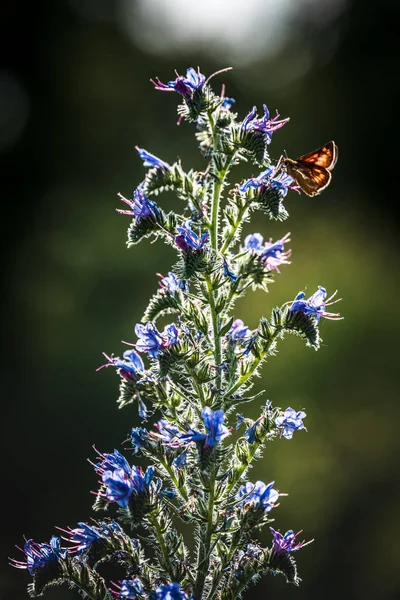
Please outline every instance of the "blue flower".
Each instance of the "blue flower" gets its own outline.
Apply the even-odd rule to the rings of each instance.
[[[179,436],[180,441],[183,443],[197,442],[199,441],[203,443],[205,447],[214,447],[216,443],[220,441],[230,434],[230,430],[223,423],[225,419],[224,411],[220,410],[214,411],[209,407],[203,407],[201,414],[202,418],[205,425],[206,433],[191,429],[186,433]]]
[[[171,295],[174,295],[179,289],[187,293],[189,292],[189,282],[184,280],[179,280],[173,272],[168,272],[168,276],[164,276],[158,272],[158,276],[161,277],[160,286],[161,288]]]
[[[149,436],[148,432],[145,428],[139,427],[134,427],[131,431],[131,440],[135,455],[139,450],[140,448],[144,446]]]
[[[120,194],[119,195],[122,201],[128,205],[129,205],[131,210],[116,209],[118,213],[133,216],[138,224],[143,219],[151,217],[155,217],[160,214],[160,210],[155,202],[148,199],[145,195],[143,189],[143,183],[138,186],[134,192],[132,202]]]
[[[236,418],[236,429],[239,429],[243,423],[244,421],[245,423],[245,418],[243,414],[237,413]]]
[[[275,423],[277,427],[283,429],[283,433],[280,433],[287,439],[291,439],[295,431],[302,429],[306,429],[302,421],[306,417],[306,413],[302,411],[296,412],[293,408],[288,407],[285,411],[283,416],[279,416],[275,419]]]
[[[81,553],[86,551],[95,543],[107,541],[113,532],[120,532],[122,531],[120,527],[114,520],[108,523],[99,521],[98,526],[88,524],[80,521],[77,528],[65,530],[61,530],[68,534],[68,541],[75,545],[71,548],[76,553]]]
[[[170,171],[171,169],[169,165],[163,161],[147,151],[136,146],[136,150],[138,151],[140,157],[144,162],[144,167],[154,167]]]
[[[229,278],[233,284],[238,278],[238,276],[230,270],[228,263],[225,257],[223,255],[223,264],[224,276]]]
[[[289,121],[289,117],[280,121],[278,112],[274,118],[270,119],[270,114],[267,106],[263,103],[264,116],[258,120],[257,109],[255,106],[253,108],[244,120],[241,127],[243,131],[259,131],[266,134],[267,144],[271,141],[273,132],[282,127]]]
[[[147,408],[145,404],[139,395],[138,395],[137,399],[138,403],[138,413],[142,420],[143,418],[143,420],[147,419]]]
[[[187,99],[192,99],[195,90],[201,89],[204,85],[206,80],[205,76],[198,69],[197,73],[193,68],[188,68],[186,72],[186,76],[181,76],[177,73],[176,79],[165,84],[161,82],[157,77],[155,81],[151,80],[157,90],[168,92],[172,92],[175,91]]]
[[[156,423],[155,426],[158,430],[158,433],[155,435],[162,440],[163,443],[170,445],[180,445],[173,442],[179,437],[180,431],[178,427],[174,425],[165,419],[162,419]]]
[[[135,327],[135,332],[139,339],[137,343],[136,342],[136,347],[139,352],[146,352],[152,358],[157,358],[157,357],[161,350],[163,345],[163,340],[160,334],[154,324],[149,321],[146,325],[138,324]]]
[[[255,437],[258,423],[258,420],[256,420],[245,432],[243,435],[248,438],[248,442],[252,445],[255,441]]]
[[[291,250],[284,251],[284,244],[290,241],[290,233],[285,234],[285,236],[273,243],[271,239],[267,242],[263,243],[263,236],[258,233],[246,236],[244,242],[244,246],[247,250],[251,250],[255,252],[260,256],[265,267],[270,271],[275,270],[279,273],[279,266],[283,264],[291,264],[288,259],[291,255]]]
[[[274,480],[268,484],[266,484],[261,481],[258,481],[254,484],[248,482],[243,486],[241,486],[236,497],[237,499],[243,498],[243,504],[250,504],[257,508],[263,508],[265,512],[269,512],[275,505],[280,495],[274,488],[273,490]]]
[[[225,109],[228,110],[230,109],[232,105],[236,102],[234,98],[224,98],[224,99],[221,106]]]
[[[119,357],[109,356],[103,352],[103,355],[107,358],[108,362],[97,369],[97,371],[105,367],[114,366],[117,370],[120,376],[127,380],[136,380],[140,378],[144,371],[144,365],[141,358],[132,348],[123,353],[123,360]]]
[[[123,470],[127,475],[131,475],[131,468],[129,464],[123,455],[119,451],[115,449],[113,453],[106,453],[102,454],[98,452],[99,456],[101,457],[101,461],[95,465],[95,470],[101,474],[105,471],[111,471],[119,469],[123,469]]]
[[[283,535],[279,532],[270,527],[270,529],[273,534],[273,545],[272,549],[273,553],[277,554],[294,552],[308,544],[312,543],[313,539],[307,542],[304,541],[295,545],[296,538],[301,532],[294,534],[293,530],[289,530]]]
[[[127,580],[123,580],[120,585],[114,584],[118,591],[118,593],[112,592],[120,598],[134,599],[138,596],[144,595],[144,588],[142,582],[136,577],[131,578],[133,579]]]
[[[57,567],[59,559],[63,559],[67,556],[68,550],[61,550],[60,543],[60,538],[56,536],[52,536],[50,539],[50,544],[44,543],[37,543],[31,539],[26,541],[23,550],[19,548],[25,555],[26,557],[25,561],[19,561],[11,558],[11,565],[16,568],[23,569],[27,569],[31,575],[34,575],[37,570],[46,567],[53,566]]]
[[[155,591],[151,593],[152,600],[188,600],[188,597],[186,593],[180,589],[180,585],[177,583],[169,583],[171,584],[162,585],[158,587]]]
[[[342,299],[339,299],[332,301],[337,292],[335,292],[327,301],[326,299],[327,293],[324,287],[318,286],[318,290],[309,298],[305,300],[305,293],[301,292],[297,295],[289,310],[292,312],[301,312],[315,317],[317,322],[319,322],[321,317],[333,320],[339,320],[343,318],[337,313],[325,312],[325,307],[340,301]]]
[[[105,496],[109,502],[116,502],[120,507],[125,508],[128,506],[129,499],[133,491],[134,487],[132,479],[129,477],[123,469],[117,469],[113,471],[105,471],[102,475],[102,481],[106,488]]]
[[[182,468],[186,466],[187,464],[187,448],[184,450],[173,460],[172,465],[176,468]]]
[[[257,189],[261,188],[260,193],[263,193],[265,189],[279,189],[281,197],[285,197],[287,195],[288,189],[298,190],[298,186],[294,185],[294,180],[284,172],[279,173],[275,178],[276,169],[272,167],[268,167],[265,171],[261,172],[257,177],[246,180],[239,188],[239,192],[244,193],[251,187]]]
[[[181,227],[176,227],[179,234],[175,236],[175,242],[179,249],[185,252],[189,251],[190,249],[197,250],[201,250],[204,246],[209,238],[209,233],[203,233],[200,238],[191,228],[191,222],[186,220]]]
[[[227,335],[228,339],[234,342],[241,339],[245,339],[249,335],[250,331],[248,327],[244,325],[243,320],[239,319],[234,320],[230,329]]]
[[[247,236],[246,237],[244,241],[244,248],[249,250],[252,249],[257,251],[259,250],[261,251],[263,247],[263,236],[259,233],[255,233]]]
[[[162,334],[163,342],[163,347],[167,348],[173,346],[177,344],[179,340],[179,330],[175,324],[171,323],[165,327]]]

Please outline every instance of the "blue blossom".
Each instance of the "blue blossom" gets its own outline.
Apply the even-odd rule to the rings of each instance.
[[[266,189],[279,189],[282,198],[287,195],[288,189],[298,190],[298,186],[294,185],[294,181],[292,177],[283,172],[279,173],[276,177],[275,175],[277,171],[274,167],[268,167],[265,171],[261,172],[257,177],[246,180],[239,188],[239,192],[244,193],[251,187],[257,189],[261,188],[260,191],[261,195]]]
[[[152,600],[188,600],[188,597],[186,593],[180,589],[180,585],[177,583],[170,583],[168,584],[159,586],[155,591],[151,593]]]
[[[117,370],[120,376],[127,380],[137,380],[143,375],[144,369],[144,365],[140,356],[132,348],[124,352],[122,360],[120,357],[109,356],[103,352],[103,354],[109,362],[97,368],[97,371],[105,367],[114,366]]]
[[[201,414],[207,433],[200,432],[190,429],[189,432],[180,436],[181,440],[186,442],[195,441],[204,441],[204,447],[213,447],[216,443],[220,441],[230,434],[230,430],[223,424],[225,417],[224,413],[221,409],[214,412],[210,407],[204,407]]]
[[[278,416],[275,420],[275,423],[278,428],[283,429],[283,433],[280,433],[287,439],[291,439],[295,431],[302,429],[306,429],[302,421],[306,417],[306,413],[302,411],[296,412],[293,408],[288,407],[282,416]]]
[[[263,508],[265,512],[269,512],[274,506],[280,495],[277,490],[273,489],[274,481],[266,484],[261,481],[258,481],[254,484],[248,481],[245,485],[241,486],[236,497],[237,499],[243,498],[243,503],[252,505],[256,508]]]
[[[131,431],[131,440],[135,455],[139,450],[140,448],[144,446],[149,436],[148,432],[145,428],[139,427],[134,427]]]
[[[135,332],[139,339],[137,343],[136,342],[136,347],[139,352],[144,352],[148,353],[151,358],[156,358],[160,352],[162,348],[163,344],[163,340],[160,334],[154,324],[149,321],[146,325],[138,324],[135,327]]]
[[[296,534],[294,534],[293,530],[288,530],[283,536],[278,529],[278,532],[271,527],[269,528],[273,534],[273,545],[272,549],[273,553],[277,554],[294,552],[303,547],[313,542],[313,540],[306,542],[304,541],[295,545],[296,538],[301,532],[301,531]]]
[[[25,555],[25,561],[19,561],[11,558],[11,565],[16,568],[23,569],[27,569],[31,575],[34,575],[37,570],[46,567],[53,566],[57,566],[60,558],[62,559],[67,556],[68,550],[61,550],[60,543],[60,538],[56,536],[52,536],[50,539],[50,543],[38,543],[31,539],[26,541],[23,550],[19,548]]]
[[[342,299],[339,299],[332,301],[337,292],[337,290],[327,301],[326,299],[327,293],[324,287],[318,286],[318,290],[309,298],[305,300],[305,293],[301,292],[297,295],[289,310],[292,312],[301,312],[315,317],[317,322],[319,322],[321,317],[333,320],[339,320],[343,318],[339,313],[332,313],[324,311],[326,307],[340,301]]]
[[[160,283],[160,287],[168,293],[174,295],[179,289],[187,293],[189,292],[189,282],[185,280],[179,280],[173,272],[168,272],[168,276],[164,276],[158,272],[158,275],[161,279]]]
[[[179,234],[175,236],[175,242],[179,249],[185,252],[189,251],[190,249],[197,250],[201,250],[204,246],[209,238],[209,233],[203,233],[200,238],[191,228],[191,222],[186,220],[181,227],[176,227]]]
[[[177,73],[176,79],[165,84],[161,82],[159,78],[151,80],[157,90],[168,92],[172,92],[175,91],[187,99],[192,99],[194,92],[204,86],[206,79],[199,69],[197,72],[192,68],[188,68],[186,72],[186,76],[181,76]]]
[[[173,460],[172,465],[176,468],[182,468],[186,466],[187,464],[187,448],[186,448]]]
[[[102,475],[102,481],[106,488],[105,496],[109,502],[116,502],[120,507],[125,508],[128,506],[129,499],[134,489],[134,485],[132,480],[123,469],[117,469],[113,471],[105,471]]]
[[[155,202],[148,199],[145,195],[143,189],[143,183],[138,186],[134,192],[132,201],[119,194],[122,201],[129,206],[131,210],[116,209],[118,213],[133,216],[138,224],[142,219],[159,216],[160,210]]]
[[[143,420],[147,419],[147,408],[141,397],[138,394],[137,398],[138,404],[138,413],[142,420],[143,418]]]
[[[243,131],[259,131],[266,134],[267,144],[271,141],[273,132],[282,127],[289,121],[289,117],[280,121],[278,112],[274,118],[270,119],[270,114],[267,106],[263,104],[264,115],[262,118],[258,118],[257,112],[257,108],[254,106],[252,110],[245,118],[241,126]]]
[[[236,418],[236,430],[240,428],[243,423],[244,421],[245,423],[245,418],[243,414],[237,413]]]
[[[144,162],[144,167],[154,167],[170,171],[171,169],[169,165],[157,157],[143,149],[136,146],[136,150],[138,151],[139,156]]]
[[[68,541],[74,544],[69,550],[79,554],[88,550],[92,545],[92,544],[108,540],[112,532],[118,532],[122,531],[119,525],[114,521],[109,522],[99,522],[98,525],[89,525],[83,522],[79,522],[77,528],[65,530],[58,528],[68,534]]]
[[[259,250],[261,251],[263,247],[263,236],[259,233],[255,233],[247,236],[246,237],[244,241],[244,248],[248,250],[252,249],[257,251]]]
[[[224,276],[229,278],[233,284],[238,278],[238,276],[230,270],[228,263],[225,257],[223,255],[223,264]]]
[[[177,327],[174,323],[171,323],[164,328],[162,335],[163,343],[163,347],[167,348],[177,344],[179,340],[179,331]]]
[[[232,342],[236,342],[237,340],[244,339],[248,336],[250,332],[249,327],[244,325],[244,322],[240,319],[234,320],[230,329],[227,335],[228,339],[232,341]]]
[[[232,105],[236,102],[234,98],[227,98],[229,97],[225,98],[224,99],[221,106],[225,109],[228,110],[230,109]]]
[[[243,435],[248,438],[248,442],[251,444],[253,444],[255,442],[255,438],[257,427],[259,421],[257,419],[245,432]]]
[[[283,238],[274,242],[271,239],[267,242],[263,243],[263,235],[256,233],[247,236],[244,241],[244,245],[245,249],[254,251],[260,256],[266,269],[271,270],[269,271],[276,270],[279,274],[279,266],[283,264],[291,264],[288,259],[291,255],[291,250],[284,251],[284,244],[290,241],[290,233],[285,234]]]
[[[99,455],[101,457],[101,461],[94,465],[96,472],[101,474],[105,471],[111,471],[121,469],[128,475],[132,474],[131,473],[131,468],[129,464],[123,455],[119,451],[115,449],[113,453],[106,453],[102,454],[96,451]]]
[[[155,425],[159,432],[155,435],[162,440],[163,443],[170,445],[174,445],[178,446],[180,444],[175,442],[181,432],[178,427],[174,425],[165,419],[160,419]]]
[[[138,596],[144,595],[145,591],[142,583],[136,576],[131,579],[127,580],[123,580],[120,585],[114,584],[118,592],[117,593],[113,592],[117,597],[121,598],[134,599]]]

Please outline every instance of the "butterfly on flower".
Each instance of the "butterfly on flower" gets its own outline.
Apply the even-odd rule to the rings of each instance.
[[[281,158],[279,166],[283,168],[289,176],[293,178],[302,191],[311,197],[315,196],[325,189],[330,183],[332,176],[331,171],[334,167],[337,161],[338,155],[338,148],[334,142],[330,141],[322,147],[295,160],[285,157]]]

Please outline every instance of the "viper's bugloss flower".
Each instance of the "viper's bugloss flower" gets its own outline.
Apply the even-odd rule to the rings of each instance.
[[[268,167],[267,169],[260,173],[257,177],[246,180],[239,188],[239,192],[244,193],[251,187],[259,190],[261,195],[266,189],[279,189],[281,197],[285,197],[289,189],[298,190],[298,186],[294,182],[293,178],[282,172],[275,176],[277,170],[273,167]]]
[[[60,542],[60,538],[56,536],[52,536],[50,539],[50,543],[38,543],[31,539],[26,541],[23,550],[19,548],[25,555],[25,561],[19,561],[11,558],[11,566],[21,569],[27,569],[31,575],[34,575],[37,570],[57,564],[60,558],[62,559],[67,556],[68,550],[61,550]]]
[[[179,234],[175,236],[175,242],[179,249],[185,252],[189,251],[190,249],[197,250],[201,250],[204,246],[209,238],[209,233],[203,233],[200,238],[191,228],[191,222],[186,220],[181,227],[176,227]]]
[[[128,506],[129,499],[133,491],[134,487],[131,477],[122,469],[117,469],[113,471],[105,471],[102,475],[102,481],[106,488],[105,496],[109,502],[116,502],[120,507],[125,508]]]
[[[227,339],[233,342],[244,339],[248,336],[250,332],[249,327],[244,325],[244,322],[240,319],[234,320],[230,329],[227,334]]]
[[[164,348],[168,348],[177,344],[179,340],[179,331],[177,327],[173,322],[165,327],[162,333],[163,344],[162,344]]]
[[[305,300],[305,293],[301,292],[297,295],[289,310],[294,313],[297,312],[301,312],[315,317],[317,322],[319,322],[321,317],[333,320],[341,320],[342,318],[339,313],[334,313],[326,312],[325,307],[340,301],[342,299],[332,300],[335,296],[337,291],[327,300],[326,299],[327,293],[325,288],[318,286],[318,290],[309,298]]]
[[[291,439],[295,431],[302,429],[306,429],[304,425],[302,419],[306,418],[306,413],[302,411],[296,412],[293,408],[288,407],[282,416],[278,416],[275,420],[276,426],[282,430],[281,434],[287,439]]]
[[[223,255],[223,266],[224,276],[229,278],[233,284],[238,278],[238,276],[231,270],[230,269],[227,261],[225,257]]]
[[[188,596],[184,591],[180,589],[180,585],[177,583],[170,583],[168,584],[159,586],[155,591],[150,594],[151,600],[188,600]]]
[[[112,593],[116,596],[120,598],[134,599],[138,596],[144,595],[144,588],[142,583],[136,576],[131,579],[127,580],[123,580],[120,585],[114,583],[116,591],[112,590]]]
[[[155,202],[148,199],[145,195],[143,189],[143,183],[138,186],[134,192],[132,200],[129,200],[120,194],[119,195],[122,201],[126,204],[130,206],[131,210],[116,209],[118,213],[135,217],[134,218],[138,224],[142,219],[150,217],[155,217],[160,214],[160,210]]]
[[[176,92],[187,99],[192,99],[194,91],[200,89],[204,86],[206,79],[205,75],[202,74],[198,68],[197,72],[191,67],[186,70],[186,76],[181,76],[176,71],[176,79],[165,84],[161,82],[159,78],[151,80],[157,90],[168,92]]]
[[[175,295],[178,290],[181,290],[187,293],[189,292],[189,282],[187,281],[178,279],[173,272],[168,272],[168,276],[164,276],[158,272],[158,276],[162,279],[159,284],[161,288],[171,295]]]
[[[144,371],[144,365],[141,358],[132,348],[124,352],[122,360],[120,357],[109,356],[103,352],[103,355],[107,358],[108,362],[97,369],[97,371],[105,367],[114,366],[117,370],[120,376],[127,380],[138,380],[142,375]]]
[[[274,243],[271,239],[267,242],[263,243],[263,236],[258,233],[247,235],[244,241],[244,248],[248,250],[252,250],[261,256],[264,266],[269,270],[276,270],[279,274],[279,266],[283,264],[291,264],[288,259],[291,255],[291,250],[284,251],[284,244],[290,241],[290,233],[288,233],[282,238]]]
[[[181,432],[178,427],[174,425],[165,419],[161,419],[154,425],[158,430],[158,434],[154,434],[159,438],[160,438],[162,442],[170,446],[179,446],[179,442],[177,442],[177,438]]]
[[[301,532],[301,531],[296,534],[294,534],[293,530],[288,530],[283,536],[278,529],[278,532],[271,527],[269,528],[273,534],[273,545],[272,549],[273,553],[277,554],[294,552],[303,547],[313,542],[313,539],[307,542],[303,541],[295,545],[296,538]]]
[[[258,423],[258,419],[244,432],[243,436],[248,438],[248,442],[252,445],[255,441],[255,437]]]
[[[184,450],[173,460],[172,465],[176,468],[182,468],[186,466],[187,464],[187,452],[188,452],[187,448]]]
[[[268,143],[271,141],[273,132],[282,127],[291,119],[288,118],[279,120],[280,115],[278,113],[271,120],[269,111],[266,105],[263,103],[264,116],[259,119],[257,113],[257,109],[255,105],[252,110],[246,117],[242,123],[241,127],[243,131],[259,131],[266,134]]]
[[[226,97],[228,98],[224,98],[223,103],[222,101],[221,107],[227,110],[229,110],[234,103],[236,102],[234,98],[232,98]]]
[[[136,145],[136,149],[138,153],[140,158],[144,161],[143,164],[146,167],[154,167],[170,171],[171,169],[169,165],[157,157],[143,149],[142,149],[137,146]]]
[[[203,407],[201,414],[207,433],[201,432],[191,429],[186,433],[179,436],[180,440],[185,443],[202,441],[205,447],[214,447],[216,443],[220,441],[230,434],[230,430],[223,423],[225,419],[225,413],[221,410],[214,411],[209,407]]]
[[[114,521],[107,522],[101,521],[96,525],[90,525],[80,521],[77,528],[69,528],[67,531],[60,528],[64,533],[68,534],[68,538],[62,538],[73,544],[68,550],[71,552],[79,554],[88,550],[92,545],[100,542],[107,541],[110,536],[113,532],[122,532],[120,526]]]
[[[239,429],[241,426],[245,421],[246,420],[243,414],[239,413],[237,413],[236,416],[236,429]]]
[[[149,432],[145,428],[139,427],[134,427],[131,431],[131,440],[133,448],[135,454],[144,446],[149,436]]]
[[[95,470],[101,475],[106,471],[113,471],[118,469],[122,469],[127,475],[131,475],[131,468],[128,462],[125,458],[119,451],[115,449],[113,453],[106,453],[102,454],[96,450],[101,459],[102,460],[94,465]]]
[[[144,325],[138,323],[135,327],[135,332],[139,339],[137,343],[136,342],[136,347],[139,352],[146,352],[152,358],[156,358],[161,350],[163,346],[163,340],[161,335],[153,323],[149,322]]]
[[[273,489],[274,481],[266,484],[261,481],[258,481],[254,484],[248,481],[245,485],[241,486],[236,497],[238,499],[243,498],[243,505],[251,505],[257,508],[263,508],[265,512],[269,512],[275,505],[280,495],[277,490]]]

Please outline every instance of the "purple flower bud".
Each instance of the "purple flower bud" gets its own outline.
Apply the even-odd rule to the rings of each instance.
[[[171,170],[170,166],[166,163],[152,154],[143,149],[136,146],[136,150],[138,151],[139,156],[144,162],[144,167],[154,167],[169,171]]]
[[[181,95],[188,100],[192,99],[195,90],[201,89],[204,85],[206,80],[205,76],[198,69],[197,73],[193,68],[188,68],[185,76],[181,76],[177,73],[176,79],[165,84],[161,82],[159,78],[155,80],[151,80],[157,90],[161,91],[170,92],[174,91]]]

